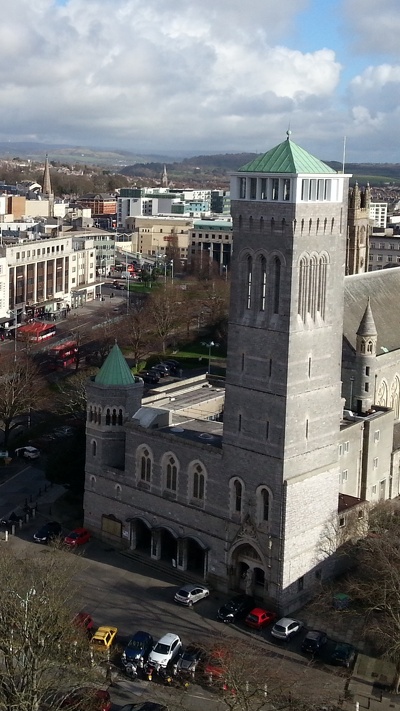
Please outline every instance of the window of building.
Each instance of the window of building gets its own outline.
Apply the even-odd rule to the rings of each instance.
[[[175,459],[173,456],[169,456],[167,461],[166,470],[166,489],[173,492],[177,492],[177,464]]]
[[[257,491],[258,515],[258,523],[265,523],[270,521],[271,501],[271,496],[270,491],[264,487]]]
[[[260,263],[261,269],[261,289],[260,310],[265,312],[266,304],[266,297],[267,275],[267,266],[265,257],[261,257]]]
[[[193,489],[192,494],[193,498],[200,501],[204,501],[205,493],[205,475],[202,467],[199,463],[195,468],[193,474]]]
[[[92,443],[92,456],[95,457],[96,457],[97,451],[97,444],[96,440],[93,440]]]
[[[248,255],[247,262],[247,309],[251,309],[251,302],[252,280],[252,258]]]
[[[372,494],[375,495],[377,491],[377,489],[376,485],[373,485],[372,488]]]
[[[364,388],[365,392],[369,392],[369,382],[365,382],[364,384]]]
[[[378,254],[377,256],[377,260],[378,262],[382,262],[383,260],[383,256],[382,254]]]
[[[304,588],[304,575],[297,580],[297,586],[298,592],[301,592]]]
[[[343,446],[343,450],[346,454],[347,453],[349,452],[349,448],[350,444],[349,441],[346,441]]]
[[[341,444],[339,444],[339,449],[338,447],[339,451],[338,453],[340,458],[341,455],[342,457],[343,451],[343,445]]]
[[[278,315],[279,311],[280,302],[281,274],[281,263],[279,258],[275,257],[273,262],[274,276],[274,282],[273,287],[274,285],[273,300],[273,312]]]
[[[346,482],[348,478],[348,470],[346,469],[342,471],[342,483]]]
[[[239,195],[240,199],[245,199],[246,197],[246,178],[240,178],[239,187]]]
[[[340,517],[339,520],[339,527],[344,527],[346,522],[345,519],[345,517]]]
[[[373,460],[373,467],[375,470],[378,466],[378,457],[375,457]]]
[[[279,198],[279,179],[277,178],[272,178],[272,200],[278,200]]]
[[[380,430],[378,430],[374,432],[374,442],[378,442],[380,439]]]
[[[290,179],[284,179],[283,182],[283,197],[284,201],[289,201],[290,199],[290,183],[291,183]]]
[[[368,376],[370,375],[370,366],[366,366],[365,371],[365,375]]]
[[[257,179],[255,178],[251,178],[250,181],[250,198],[251,200],[255,200],[257,196]]]
[[[235,480],[234,483],[234,512],[237,513],[241,513],[242,509],[242,500],[243,488],[242,484],[239,480]]]
[[[151,480],[152,463],[152,459],[149,451],[146,447],[142,451],[140,458],[140,480],[149,483]]]

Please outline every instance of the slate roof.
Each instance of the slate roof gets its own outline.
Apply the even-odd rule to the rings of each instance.
[[[94,379],[95,383],[108,386],[124,386],[134,384],[135,380],[120,349],[117,344],[115,344],[106,359],[101,368]]]
[[[337,174],[335,170],[290,140],[290,135],[288,135],[286,140],[283,142],[239,169],[239,172],[264,173],[305,174]]]
[[[356,334],[366,309],[369,296],[371,309],[378,336],[377,343],[377,355],[383,354],[382,347],[390,351],[400,349],[400,310],[397,306],[397,299],[400,294],[400,268],[392,268],[345,277],[344,288],[344,326],[343,330],[344,336],[355,350],[356,344]]]

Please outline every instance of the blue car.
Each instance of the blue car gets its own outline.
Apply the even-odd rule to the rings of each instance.
[[[130,638],[122,654],[122,661],[130,663],[140,661],[144,663],[146,662],[150,652],[154,645],[154,641],[152,637],[149,633],[142,631],[138,631]]]

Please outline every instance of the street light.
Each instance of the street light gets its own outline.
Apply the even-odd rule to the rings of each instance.
[[[211,349],[214,348],[218,348],[220,344],[213,342],[215,341],[212,341],[208,342],[202,342],[202,345],[207,347],[208,349],[208,369],[207,374],[211,376]]]
[[[100,279],[99,290],[99,294],[100,302],[102,299],[102,273],[103,275],[102,268],[102,264],[107,262],[106,258],[103,258],[100,262]]]

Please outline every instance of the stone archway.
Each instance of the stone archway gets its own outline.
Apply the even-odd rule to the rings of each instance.
[[[230,556],[230,584],[232,588],[252,595],[256,594],[259,597],[264,597],[266,570],[260,554],[256,549],[252,543],[247,543],[243,542],[232,550]]]
[[[187,560],[186,569],[198,575],[204,576],[206,571],[205,572],[206,554],[206,549],[196,540],[192,538],[186,538],[186,550]]]
[[[139,551],[144,553],[150,556],[151,552],[151,542],[152,538],[151,531],[150,527],[143,521],[141,519],[137,519],[135,523],[136,543],[135,549]]]
[[[173,534],[169,529],[165,528],[158,529],[160,545],[160,560],[171,563],[172,565],[176,566],[177,556],[177,540]]]

